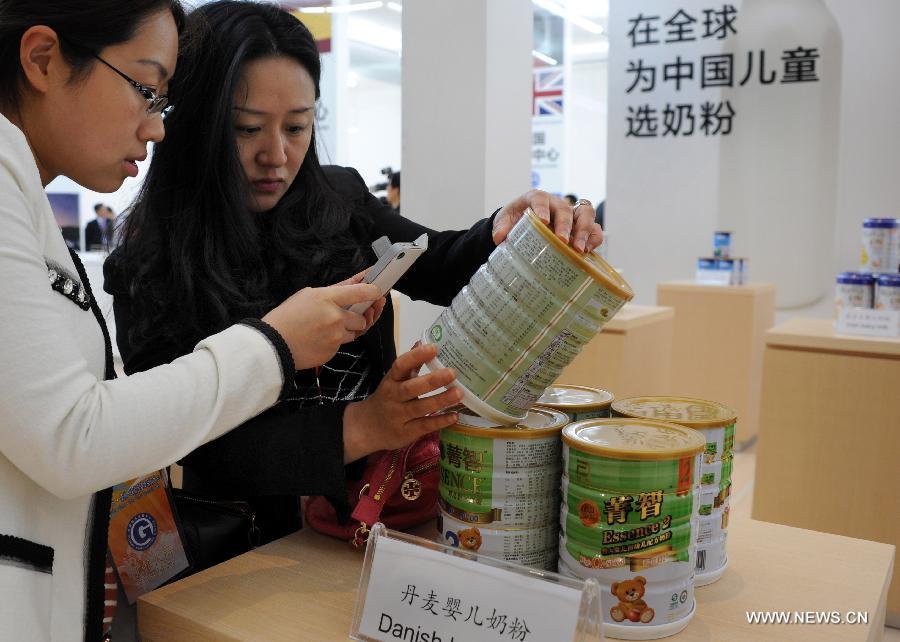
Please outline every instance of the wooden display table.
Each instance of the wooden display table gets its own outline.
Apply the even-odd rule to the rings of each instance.
[[[756,461],[753,518],[898,545],[900,541],[900,482],[898,460],[900,453],[900,339],[881,339],[834,334],[830,319],[792,319],[766,332],[766,343],[759,443]],[[900,615],[900,573],[894,574],[887,612]]]
[[[876,640],[882,635],[885,599],[895,547],[744,519],[730,525],[729,568],[719,582],[697,589],[697,614],[685,630],[669,639],[679,642],[734,640],[768,641],[773,640],[835,641]],[[345,543],[305,530],[142,597],[138,603],[139,632],[144,642],[228,640],[281,640],[321,642],[347,640],[363,556]],[[747,611],[771,611],[868,612],[868,623],[852,625],[747,624]]]
[[[741,286],[702,285],[689,281],[660,282],[657,287],[657,304],[673,307],[675,311],[672,363],[672,394],[702,398],[720,402],[732,407],[737,413],[736,442],[747,445],[758,433],[760,392],[765,331],[775,324],[775,285],[766,283],[753,283]]]
[[[614,394],[616,398],[643,395],[667,394],[671,386],[671,351],[674,313],[671,308],[626,304],[612,320],[584,347],[579,355],[563,372],[558,381],[563,384],[581,385],[601,388]]]

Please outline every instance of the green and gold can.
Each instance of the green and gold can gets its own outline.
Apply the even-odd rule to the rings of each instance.
[[[706,445],[703,455],[703,463],[709,463],[729,458],[733,454],[737,416],[735,411],[723,404],[717,402],[694,398],[669,396],[645,396],[620,399],[612,402],[612,415],[618,417],[646,418],[673,423],[702,431],[706,440]]]
[[[696,504],[699,498],[700,458],[706,442],[699,432],[671,423],[642,419],[591,419],[570,424],[563,431],[563,500],[561,510],[560,564],[582,578],[595,577],[612,605],[604,614],[606,631],[613,637],[628,639],[649,639],[671,635],[683,629],[694,614],[693,573],[695,548]]]
[[[602,389],[576,385],[556,384],[547,388],[544,393],[537,401],[537,405],[551,408],[566,413],[572,422],[595,418],[609,418],[611,412],[610,408],[614,400],[613,394]]]
[[[706,444],[702,457],[700,476],[701,489],[698,513],[703,524],[701,529],[697,531],[697,551],[695,585],[702,586],[713,582],[720,578],[727,565],[726,547],[728,514],[727,497],[730,492],[734,453],[735,428],[737,419],[735,411],[721,403],[697,398],[664,396],[648,396],[619,399],[612,404],[612,415],[619,417],[646,418],[668,421],[699,431],[705,438]]]
[[[474,415],[460,414],[458,423],[441,431],[439,501],[444,513],[461,522],[491,529],[517,529],[543,527],[557,522],[559,506],[560,453],[561,449],[560,432],[568,422],[567,414],[547,408],[532,408],[521,423],[513,426],[503,425]]]

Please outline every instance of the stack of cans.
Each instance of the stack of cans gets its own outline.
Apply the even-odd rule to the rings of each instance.
[[[547,408],[532,408],[521,423],[513,426],[502,425],[475,415],[460,413],[458,423],[440,432],[440,465],[438,541],[483,555],[546,570],[555,570],[558,544],[559,482],[561,473],[560,432],[569,421],[566,414]]]
[[[635,397],[616,401],[612,407],[614,416],[650,418],[675,423],[698,431],[706,441],[702,459],[700,477],[701,486],[698,507],[699,524],[696,533],[697,553],[695,567],[695,585],[701,586],[714,582],[722,576],[727,565],[726,543],[734,449],[736,413],[728,407],[716,402],[699,399],[678,397]]]

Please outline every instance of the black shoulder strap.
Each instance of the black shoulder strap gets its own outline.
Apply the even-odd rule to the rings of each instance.
[[[108,329],[96,299],[93,295],[91,286],[87,277],[86,272],[78,254],[73,249],[69,248],[70,255],[74,263],[83,287],[90,298],[91,309],[100,327],[104,338],[105,352],[105,379],[107,380],[116,378],[113,362],[111,340]]]
[[[85,642],[95,642],[103,637],[103,621],[105,590],[104,585],[108,539],[109,515],[112,492],[110,488],[95,493],[91,505],[88,525],[89,529],[85,552],[87,556],[86,567]],[[77,253],[70,248],[70,254],[75,265],[82,284],[90,298],[91,309],[101,329],[104,338],[105,352],[105,380],[116,378],[113,362],[111,339],[104,319],[92,290],[83,265]]]

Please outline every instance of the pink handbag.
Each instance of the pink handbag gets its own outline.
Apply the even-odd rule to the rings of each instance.
[[[361,547],[366,543],[371,526],[380,521],[390,529],[403,530],[436,518],[439,477],[439,436],[436,432],[425,436],[405,448],[389,451],[381,451],[370,455],[364,472],[360,480],[348,482],[348,500],[353,508],[350,521],[344,525],[339,523],[331,503],[323,496],[311,497],[306,506],[305,517],[307,523],[318,532],[346,540],[355,547]]]

